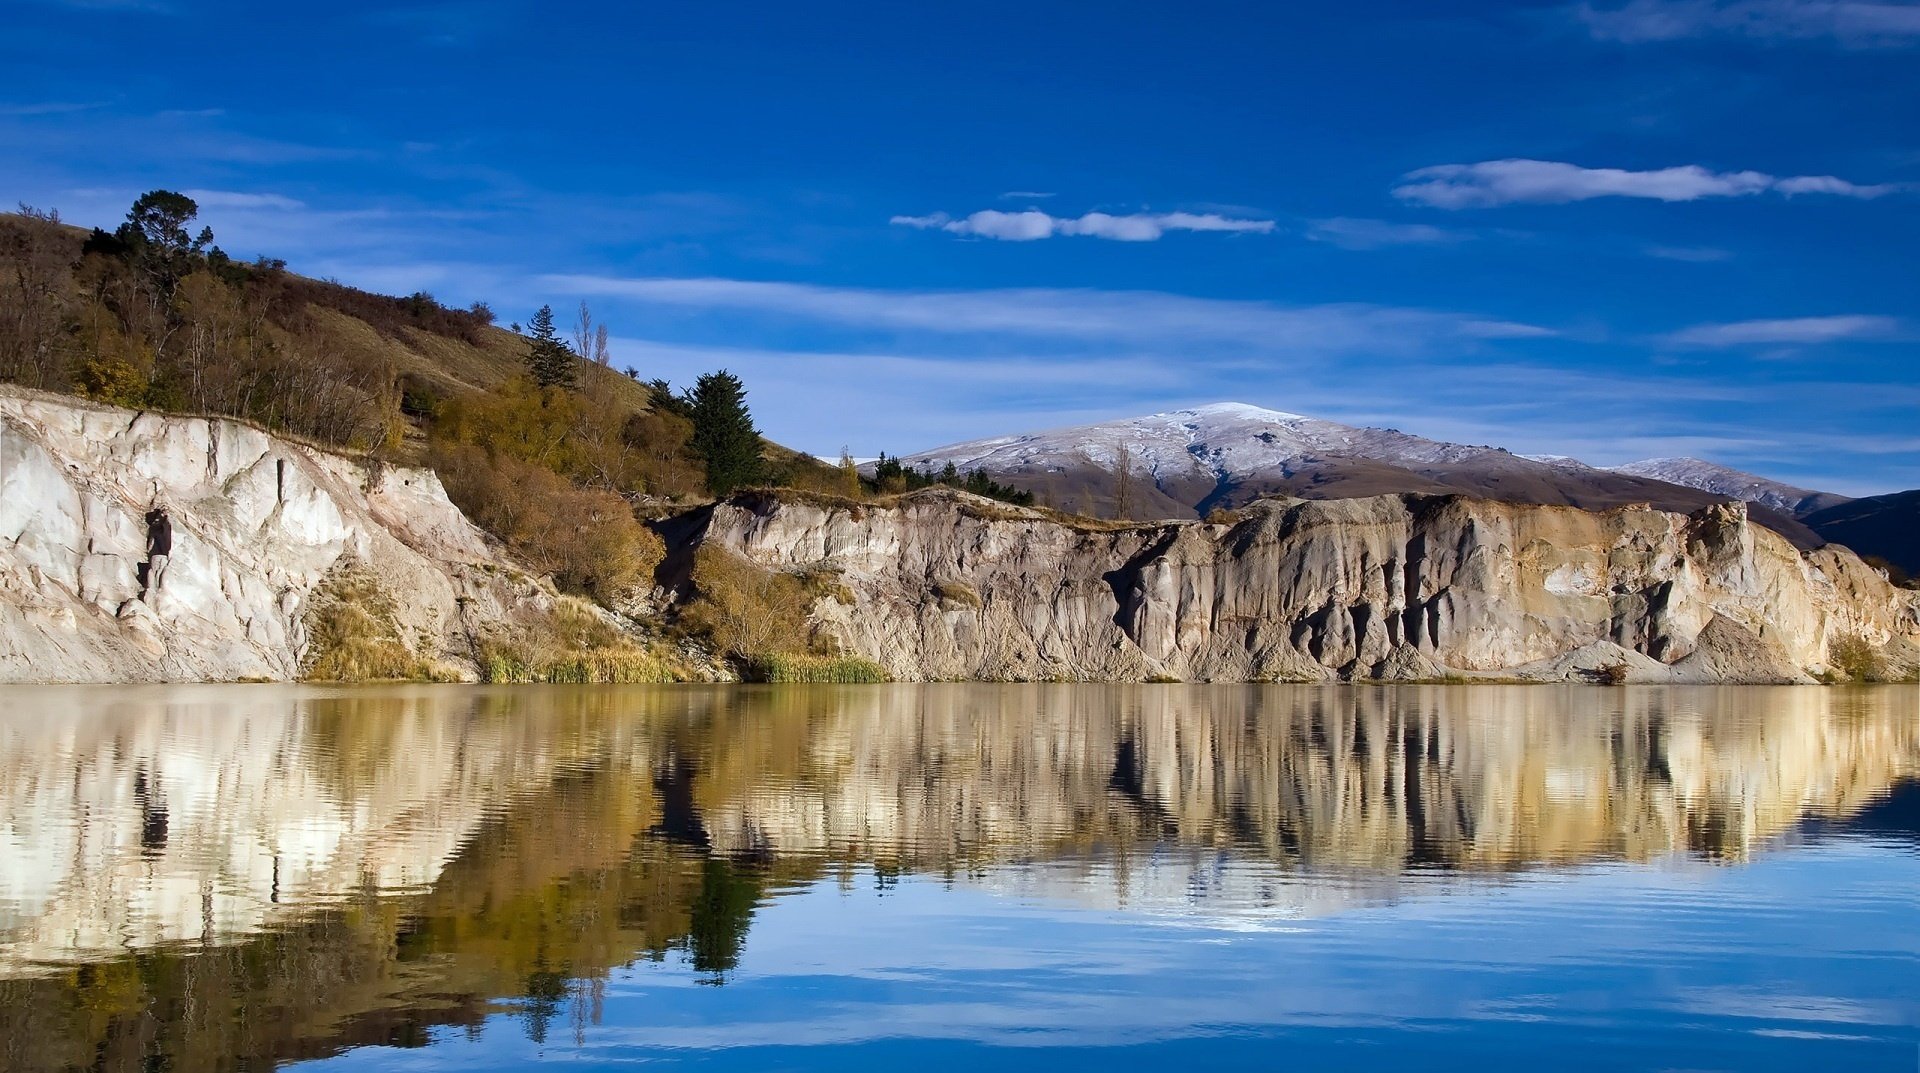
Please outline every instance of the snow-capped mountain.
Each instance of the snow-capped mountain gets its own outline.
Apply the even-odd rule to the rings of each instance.
[[[959,471],[983,470],[997,479],[1035,492],[1043,502],[1082,512],[1147,517],[1177,516],[1236,506],[1265,494],[1284,494],[1308,498],[1342,498],[1399,492],[1463,493],[1512,501],[1601,508],[1639,502],[1686,512],[1725,498],[1748,498],[1747,485],[1695,485],[1679,479],[1703,472],[1697,468],[1675,468],[1670,476],[1593,467],[1565,455],[1520,456],[1498,447],[1441,442],[1392,429],[1357,427],[1242,403],[1225,402],[1134,418],[964,442],[901,456],[907,466],[938,471],[950,463]],[[1776,497],[1755,500],[1761,518],[1800,542],[1814,545],[1819,539],[1792,518],[1793,511],[1822,494],[1764,481]],[[1751,482],[1762,479],[1715,467]]]
[[[1360,428],[1237,402],[1225,402],[1146,416],[1028,434],[968,441],[902,457],[911,466],[939,469],[950,462],[963,471],[981,468],[993,473],[1062,472],[1089,466],[1113,472],[1125,451],[1132,471],[1164,480],[1200,478],[1212,481],[1231,480],[1286,468],[1307,458],[1338,457],[1401,464],[1439,465],[1464,463],[1493,456],[1515,457],[1500,449],[1434,441],[1390,429]]]
[[[1801,517],[1848,501],[1848,497],[1797,487],[1700,459],[1688,457],[1648,459],[1610,468],[1613,472],[1653,479],[1764,505]]]

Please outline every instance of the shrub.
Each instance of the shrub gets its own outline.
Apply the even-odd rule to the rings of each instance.
[[[1877,681],[1886,677],[1886,668],[1880,652],[1863,637],[1856,635],[1847,635],[1832,639],[1829,643],[1829,670],[1847,680],[1859,682]]]
[[[622,497],[612,492],[579,488],[553,470],[508,456],[491,456],[480,447],[444,447],[436,453],[436,467],[452,501],[476,523],[496,535],[538,570],[551,574],[562,589],[611,603],[648,583],[666,551],[660,538],[634,518],[632,509]]]
[[[708,636],[718,648],[739,660],[749,660],[776,653],[803,653],[809,650],[807,616],[811,601],[805,582],[792,575],[763,569],[734,553],[712,545],[703,545],[696,553],[692,577],[695,595],[682,612],[682,623]]]

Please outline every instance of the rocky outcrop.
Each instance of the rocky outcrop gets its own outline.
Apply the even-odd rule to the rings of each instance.
[[[390,595],[393,631],[408,647],[457,671],[471,659],[473,628],[552,603],[554,594],[505,559],[451,503],[431,471],[384,466],[298,445],[239,422],[130,411],[42,393],[0,389],[0,682],[127,682],[297,678],[309,646],[305,618],[317,589],[345,570]],[[147,547],[144,515],[156,502],[167,505],[175,528],[171,560],[159,590],[144,600],[139,572]]]
[[[1778,534],[1749,522],[1743,504],[1718,504],[1688,516],[1635,507],[1600,512],[1448,496],[1396,495],[1337,501],[1268,500],[1247,508],[1236,522],[1090,526],[945,490],[929,490],[884,506],[765,494],[720,503],[691,539],[727,548],[767,568],[836,578],[813,612],[816,628],[849,651],[880,662],[901,679],[1254,681],[1469,676],[1573,680],[1610,670],[1634,681],[1807,681],[1828,670],[1830,644],[1858,638],[1898,670],[1920,662],[1920,593],[1898,589],[1844,548],[1802,553]]]

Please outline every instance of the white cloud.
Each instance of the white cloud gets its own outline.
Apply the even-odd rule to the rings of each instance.
[[[1601,8],[1582,3],[1574,12],[1597,39],[1625,42],[1665,41],[1716,35],[1741,36],[1764,40],[1831,39],[1850,46],[1900,46],[1920,41],[1920,5],[1842,0],[1632,0],[1621,7]]]
[[[1902,324],[1897,318],[1878,315],[1834,315],[1830,316],[1751,320],[1738,322],[1701,324],[1666,335],[1664,341],[1673,346],[1707,348],[1808,345],[1852,340],[1893,338],[1901,334]]]
[[[1865,199],[1878,197],[1902,188],[1896,184],[1860,185],[1830,176],[1806,176],[1781,178],[1757,171],[1718,172],[1695,164],[1642,171],[1613,168],[1590,168],[1563,162],[1522,159],[1504,159],[1468,164],[1446,164],[1410,171],[1392,193],[1400,199],[1446,209],[1486,207],[1517,203],[1560,204],[1604,197],[1625,197],[1680,202],[1719,197],[1745,197],[1772,191],[1788,194],[1820,193]]]
[[[245,209],[298,210],[306,207],[303,202],[281,195],[198,189],[189,189],[182,192],[195,201],[201,209]]]
[[[1326,243],[1353,250],[1367,250],[1390,246],[1443,244],[1467,240],[1475,237],[1466,232],[1417,223],[1406,223],[1360,218],[1337,217],[1310,221],[1304,235],[1311,241]]]
[[[1799,194],[1825,194],[1863,199],[1873,199],[1905,189],[1901,184],[1883,184],[1861,185],[1831,176],[1801,176],[1781,179],[1774,184],[1774,190],[1789,196]]]
[[[1057,217],[1033,208],[1021,211],[980,210],[960,219],[941,212],[923,216],[893,216],[892,224],[1009,241],[1033,241],[1058,235],[1095,237],[1119,241],[1156,241],[1168,231],[1270,233],[1275,226],[1272,220],[1239,219],[1212,213],[1139,213],[1119,215],[1093,211],[1078,217]]]
[[[1045,199],[1057,196],[1052,192],[1045,192],[1018,190],[1004,192],[999,196],[1003,199],[1018,200],[1028,200]]]
[[[965,291],[894,291],[710,278],[632,278],[548,275],[540,283],[553,292],[624,298],[661,306],[774,314],[858,328],[925,331],[947,334],[1010,334],[1024,337],[1105,341],[1134,345],[1145,341],[1373,353],[1408,353],[1442,340],[1455,342],[1552,336],[1555,332],[1538,326],[1463,313],[1353,303],[1295,307],[1256,301],[1209,299],[1146,291],[1102,291],[1036,288]]]

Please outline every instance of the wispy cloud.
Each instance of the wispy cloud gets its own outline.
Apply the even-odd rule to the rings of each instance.
[[[1790,196],[1802,194],[1823,194],[1861,199],[1873,199],[1905,189],[1902,184],[1888,183],[1864,185],[1855,183],[1832,176],[1799,176],[1780,179],[1774,183],[1773,190]]]
[[[1902,334],[1903,326],[1899,319],[1891,316],[1856,314],[1755,320],[1697,325],[1671,333],[1662,339],[1668,345],[1693,348],[1722,348],[1752,346],[1782,346],[1811,345],[1846,341],[1896,338]]]
[[[1052,198],[1057,195],[1052,192],[1045,192],[1021,190],[1006,191],[999,196],[1003,199],[1016,200],[1032,200]]]
[[[1352,250],[1368,250],[1391,246],[1444,244],[1472,240],[1475,236],[1469,232],[1418,223],[1409,223],[1360,218],[1337,217],[1309,221],[1303,235],[1311,241],[1326,243]]]
[[[100,107],[99,103],[85,102],[34,102],[7,104],[0,104],[0,117],[30,117],[56,115],[68,115]]]
[[[279,194],[242,192],[202,189],[189,189],[181,192],[194,200],[203,211],[210,209],[260,209],[293,211],[305,208],[305,203]]]
[[[1275,227],[1274,221],[1234,218],[1215,213],[1138,213],[1119,215],[1093,211],[1078,217],[1059,217],[1035,209],[1012,212],[985,209],[957,219],[941,211],[923,216],[894,215],[891,224],[1008,241],[1032,241],[1058,236],[1084,236],[1120,241],[1156,241],[1169,231],[1248,233],[1271,233]]]
[[[1595,38],[1623,42],[1667,41],[1706,36],[1737,36],[1765,40],[1832,40],[1851,47],[1898,47],[1920,42],[1920,5],[1859,0],[1632,0],[1623,6],[1602,8],[1583,3],[1572,10]]]
[[[1648,170],[1586,167],[1569,163],[1526,159],[1506,159],[1467,164],[1446,164],[1410,171],[1392,193],[1403,200],[1445,209],[1489,207],[1516,203],[1559,204],[1605,197],[1624,197],[1676,202],[1759,195],[1770,191],[1787,195],[1824,194],[1862,199],[1877,198],[1906,188],[1900,184],[1861,185],[1830,176],[1779,177],[1756,171],[1715,171],[1695,164]]]
[[[768,313],[854,327],[973,335],[992,333],[1130,343],[1207,342],[1279,348],[1403,353],[1443,340],[1454,341],[1538,338],[1556,334],[1549,328],[1474,314],[1352,303],[1296,307],[1264,302],[1198,298],[1160,292],[1051,289],[1010,289],[963,291],[896,291],[712,278],[628,278],[572,275],[542,277],[542,286],[564,293],[615,296],[659,306]]]
[[[1714,247],[1652,245],[1644,248],[1644,254],[1658,259],[1697,263],[1709,263],[1730,260],[1733,255],[1730,251]]]
[[[129,12],[138,11],[159,14],[174,14],[177,10],[174,5],[156,0],[40,0],[49,6],[82,10],[119,12]]]

